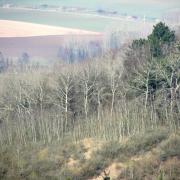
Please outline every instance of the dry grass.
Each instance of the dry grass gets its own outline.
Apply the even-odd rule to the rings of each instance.
[[[162,173],[165,178],[170,179],[179,177],[179,158],[180,154],[178,152],[180,137],[178,134],[169,136],[168,131],[158,129],[160,130],[139,135],[135,138],[130,138],[125,142],[121,143],[116,141],[110,143],[103,141],[98,141],[94,139],[87,139],[74,143],[69,139],[59,144],[55,143],[55,144],[44,145],[39,143],[38,145],[33,144],[26,147],[22,146],[17,147],[11,146],[1,148],[0,155],[0,175],[1,179],[13,178],[14,179],[58,179],[75,179],[82,180],[86,179],[97,180],[103,180],[104,170],[112,180],[119,179],[141,179],[156,179]],[[176,154],[168,156],[165,160],[161,160],[161,154],[168,153],[168,149],[173,149],[177,150]],[[90,159],[86,157],[86,152],[92,151]],[[133,148],[137,141],[139,142],[138,148]],[[142,141],[142,135],[146,139]],[[150,138],[152,143],[148,143]]]

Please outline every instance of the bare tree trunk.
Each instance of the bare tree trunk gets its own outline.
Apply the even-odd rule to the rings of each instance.
[[[111,105],[111,118],[112,116],[114,111],[114,107],[115,95],[115,90],[112,90],[112,94]]]
[[[66,85],[65,90],[65,128],[67,128],[68,122],[68,88]]]
[[[85,83],[84,96],[84,105],[85,117],[87,120],[88,110],[88,87],[86,81]]]
[[[147,76],[146,83],[146,91],[145,104],[145,110],[147,107],[148,100],[149,94],[149,71]]]
[[[100,95],[100,91],[98,91],[97,96],[98,106],[97,110],[98,116],[98,120],[100,120],[100,114],[101,108]]]

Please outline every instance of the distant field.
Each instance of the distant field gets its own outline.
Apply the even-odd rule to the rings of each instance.
[[[30,23],[20,22],[16,21],[0,20],[0,52],[2,52],[7,56],[16,57],[20,56],[23,52],[27,52],[28,53],[32,56],[43,57],[57,57],[57,54],[58,50],[64,41],[65,39],[78,38],[84,39],[83,38],[95,39],[96,41],[97,37],[100,37],[100,33],[89,31],[59,27],[50,26],[46,25],[42,25]]]
[[[65,27],[72,28],[87,30],[92,31],[97,31],[102,32],[115,26],[119,29],[123,31],[138,31],[143,30],[144,26],[147,29],[152,27],[152,23],[147,22],[144,25],[142,21],[131,21],[126,19],[118,18],[104,17],[96,15],[85,14],[81,14],[56,12],[48,12],[32,10],[16,9],[6,9],[0,8],[0,19],[11,20],[28,22],[40,24],[44,24],[48,25]]]
[[[5,56],[14,57],[20,57],[23,52],[27,52],[30,56],[36,57],[53,58],[57,57],[58,51],[64,42],[69,40],[76,39],[91,41],[97,41],[101,40],[102,37],[100,33],[88,31],[85,31],[77,29],[72,29],[60,27],[55,27],[51,26],[28,23],[12,21],[0,20],[0,52],[2,52]]]
[[[65,41],[73,39],[77,39],[81,41],[85,40],[88,41],[102,41],[102,33],[71,28],[68,28],[53,26],[36,24],[32,23],[14,21],[6,20],[0,20],[0,50],[5,56],[14,57],[20,57],[23,52],[27,52],[30,56],[35,57],[53,58],[57,57],[58,51],[61,46]],[[131,26],[131,30],[135,31],[138,28],[146,27],[142,23],[138,25],[134,22],[130,22]],[[38,16],[31,19],[37,20],[39,16],[34,13],[34,15],[31,11],[28,13],[32,13],[32,16]],[[124,27],[123,31],[128,31],[127,27],[123,24],[119,27]],[[28,14],[22,15],[21,18],[25,17],[29,17]],[[149,24],[149,30],[152,28]],[[127,22],[122,20],[122,22]],[[78,24],[76,21],[74,23]],[[76,27],[75,25],[72,27]],[[41,13],[44,15],[46,14]],[[40,13],[42,12],[37,12]]]
[[[10,57],[19,57],[21,56],[23,52],[27,52],[31,57],[40,57],[44,58],[49,59],[57,58],[58,52],[58,51],[64,42],[67,42],[68,38],[70,40],[75,39],[79,39],[82,41],[101,41],[101,36],[99,35],[89,35],[83,34],[85,35],[76,35],[72,36],[66,35],[57,35],[45,36],[25,37],[21,37],[1,38],[0,36],[0,52],[2,52],[5,56]]]
[[[21,22],[15,21],[4,20],[0,20],[0,37],[25,37],[38,36],[57,35],[81,35],[85,34],[88,35],[96,35],[100,34],[96,32],[82,30],[76,29],[72,29],[68,28],[51,26],[45,25],[41,25],[30,23]]]

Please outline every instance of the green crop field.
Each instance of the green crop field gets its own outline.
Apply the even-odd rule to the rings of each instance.
[[[13,4],[19,8],[0,8],[0,19],[22,21],[36,23],[40,24],[44,24],[56,26],[60,26],[72,28],[76,28],[101,32],[115,25],[119,27],[119,29],[132,30],[137,30],[137,28],[142,29],[142,27],[136,22],[130,22],[125,19],[120,19],[109,17],[103,17],[96,14],[87,14],[73,13],[57,11],[52,12],[48,11],[30,10],[24,9],[21,7],[38,7],[39,5],[46,4],[52,6],[60,7],[64,6],[69,7],[82,7],[91,10],[95,11],[99,9],[110,11],[115,11],[121,14],[126,15],[137,16],[141,18],[142,20],[145,15],[148,19],[151,18],[159,18],[165,13],[180,6],[179,0],[173,0],[167,3],[167,1],[161,3],[162,0],[160,0],[157,2],[152,2],[148,0],[144,3],[142,0],[138,0],[135,4],[127,0],[114,0],[113,2],[109,0],[103,1],[105,0],[93,0],[89,1],[85,0],[33,0],[29,1],[21,0],[0,0],[0,6],[7,4]]]
[[[94,31],[97,31],[102,32],[114,26],[118,26],[119,29],[132,31],[130,30],[137,30],[141,27],[136,25],[139,24],[137,23],[143,24],[139,22],[134,22],[128,21],[125,19],[105,17],[98,16],[96,15],[72,13],[55,12],[51,12],[34,10],[14,9],[6,9],[0,8],[0,19],[11,20],[22,21],[41,24],[45,24],[55,26],[60,26],[72,28],[76,28]]]

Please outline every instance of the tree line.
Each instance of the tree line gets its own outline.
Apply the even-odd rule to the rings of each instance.
[[[122,52],[117,53],[115,56],[111,54],[107,54],[93,61],[86,61],[85,63],[73,64],[63,64],[60,70],[58,66],[52,70],[47,71],[43,70],[21,72],[16,74],[0,73],[1,78],[0,101],[0,117],[1,121],[0,134],[0,143],[12,143],[19,141],[24,144],[31,142],[43,141],[44,143],[59,140],[59,141],[67,135],[77,139],[85,137],[95,137],[118,140],[136,133],[161,126],[167,126],[171,129],[175,130],[179,128],[180,124],[179,114],[180,110],[179,97],[180,99],[180,49],[179,42],[176,40],[174,32],[169,29],[165,24],[161,23],[155,26],[151,35],[146,39],[134,40],[131,45]],[[154,48],[151,39],[159,38],[158,46]],[[156,52],[164,52],[157,56]]]

